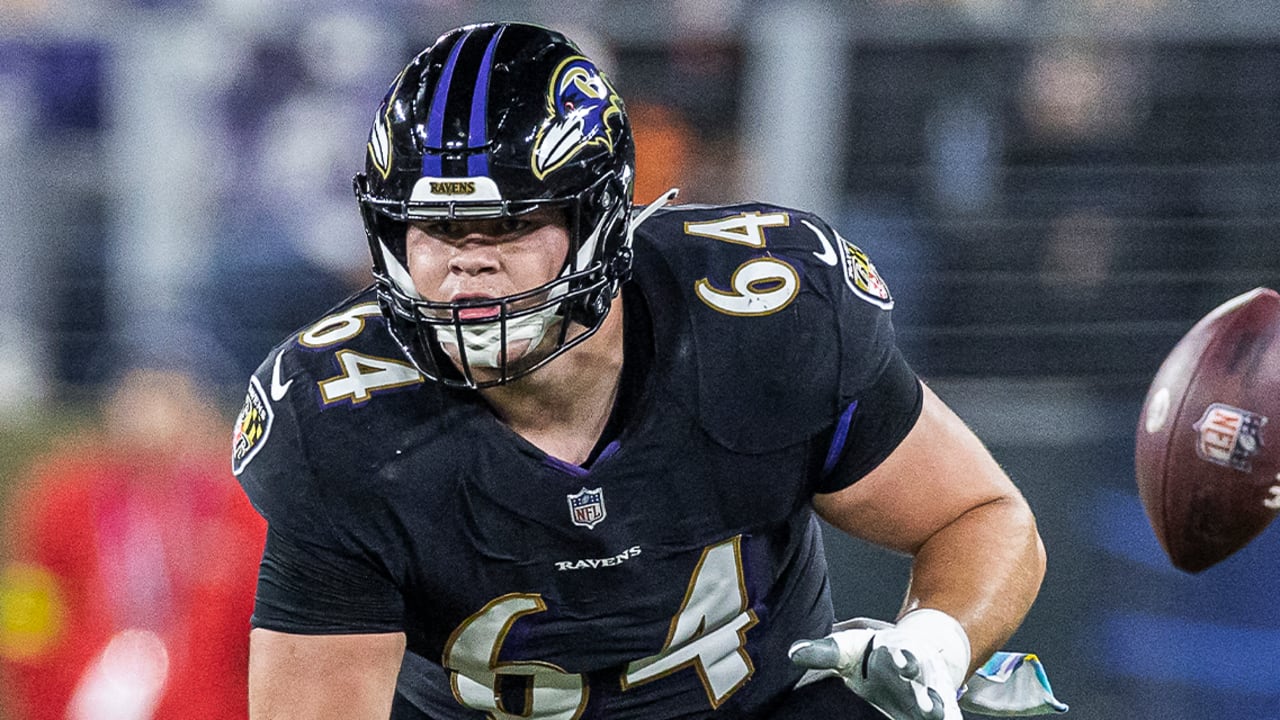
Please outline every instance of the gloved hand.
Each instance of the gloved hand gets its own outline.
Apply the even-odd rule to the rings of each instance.
[[[957,698],[966,677],[971,657],[969,640],[963,628],[954,618],[938,610],[922,609],[905,614],[896,624],[864,621],[838,624],[833,632],[824,638],[798,641],[791,646],[788,656],[800,667],[815,670],[833,670],[841,676],[848,687],[893,720],[963,720]]]

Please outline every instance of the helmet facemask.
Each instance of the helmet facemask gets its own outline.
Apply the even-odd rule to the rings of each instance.
[[[447,207],[383,203],[364,192],[364,175],[355,179],[374,257],[374,274],[384,312],[391,319],[393,334],[423,374],[448,385],[479,388],[503,384],[527,374],[591,336],[602,323],[621,284],[629,277],[631,253],[625,241],[628,210],[624,181],[609,175],[573,198],[534,202],[454,203]],[[553,280],[525,291],[501,297],[443,301],[429,301],[418,294],[407,266],[405,238],[409,224],[416,220],[475,220],[517,216],[548,208],[562,208],[570,243],[559,273]],[[476,309],[496,310],[483,317],[467,317]]]

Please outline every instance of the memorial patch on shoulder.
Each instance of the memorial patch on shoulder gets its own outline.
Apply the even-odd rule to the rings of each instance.
[[[269,434],[274,414],[265,392],[256,377],[251,377],[245,400],[236,420],[233,435],[233,448],[232,469],[234,474],[238,475],[264,444]]]

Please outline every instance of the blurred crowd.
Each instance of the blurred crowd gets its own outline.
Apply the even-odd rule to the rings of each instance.
[[[1231,681],[1232,664],[1206,678],[1177,670],[1200,650],[1275,639],[1265,611],[1232,593],[1245,581],[1280,591],[1280,572],[1257,576],[1247,564],[1275,550],[1267,539],[1197,584],[1163,568],[1131,488],[1132,423],[1150,374],[1179,336],[1207,309],[1256,285],[1280,286],[1280,134],[1280,16],[1255,3],[1025,2],[1018,0],[866,0],[852,4],[770,0],[596,1],[568,4],[433,0],[266,2],[245,0],[0,0],[0,324],[0,496],[8,497],[0,597],[0,711],[10,718],[235,718],[242,707],[244,648],[261,527],[228,474],[230,418],[249,374],[279,339],[368,282],[367,252],[349,181],[361,165],[371,111],[406,58],[447,27],[497,16],[551,23],[586,45],[627,98],[639,145],[637,202],[678,185],[682,202],[772,201],[818,210],[872,256],[897,297],[896,324],[909,359],[990,441],[1043,519],[1051,562],[1046,589],[1019,642],[1064,669],[1068,702],[1088,691],[1112,717],[1188,717],[1280,691],[1280,680]],[[840,611],[876,615],[874,589],[853,581],[835,589]],[[1196,646],[1139,638],[1137,627],[1194,637]],[[868,574],[897,571],[892,559],[859,557]],[[1063,623],[1081,628],[1085,639],[1061,639]],[[1100,586],[1132,583],[1129,592],[1098,592]],[[1276,641],[1261,657],[1280,664]]]
[[[600,57],[628,98],[640,141],[638,201],[679,185],[684,203],[763,199],[818,210],[869,250],[902,299],[899,325],[928,375],[1107,375],[1131,383],[1145,376],[1180,324],[1276,266],[1241,266],[1263,247],[1257,229],[1275,213],[1277,136],[1267,130],[1278,62],[1257,37],[1236,38],[1253,12],[1247,2],[1212,16],[1155,2],[1025,3],[1008,0],[875,0],[839,8],[801,0],[637,3],[596,0],[573,10],[528,6],[529,19],[558,24]],[[228,0],[8,0],[0,5],[0,159],[0,200],[7,252],[0,292],[0,416],[21,417],[26,404],[91,394],[135,350],[177,343],[201,349],[198,371],[219,391],[238,387],[276,339],[367,282],[368,260],[349,185],[387,77],[438,32],[457,23],[512,11],[510,4],[454,0],[387,0],[356,6],[317,0],[301,6]],[[1066,332],[1091,336],[1107,350],[1091,364],[1064,351]],[[1034,341],[1029,361],[1018,367],[993,364],[994,349],[1024,339]],[[996,289],[1013,299],[1009,316],[983,301]],[[1120,324],[1137,305],[1152,313],[1138,329]],[[1195,28],[1211,19],[1224,25],[1217,34]],[[1138,354],[1118,352],[1136,335]]]
[[[54,439],[49,452],[33,459],[16,484],[5,514],[4,562],[0,570],[0,685],[12,720],[234,720],[245,715],[249,617],[266,528],[231,478],[227,461],[227,426],[205,387],[182,368],[140,366],[112,379],[110,392],[89,425]]]

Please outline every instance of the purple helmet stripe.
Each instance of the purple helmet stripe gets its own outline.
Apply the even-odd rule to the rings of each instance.
[[[436,86],[431,102],[425,144],[427,148],[441,148],[443,144],[443,131],[445,111],[449,89],[461,49],[473,31],[467,31],[453,46]],[[422,171],[424,176],[439,176],[443,175],[440,155],[427,151],[423,157],[423,167]]]
[[[501,26],[490,40],[482,58],[472,98],[468,139],[468,147],[472,149],[483,148],[487,145],[487,100],[492,62],[496,46],[505,28]],[[471,155],[468,160],[468,172],[470,176],[488,175],[488,152],[480,152]]]

